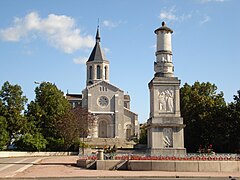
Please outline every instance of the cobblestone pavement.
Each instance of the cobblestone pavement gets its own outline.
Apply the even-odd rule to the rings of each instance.
[[[240,172],[177,172],[155,171],[118,171],[96,170],[90,170],[82,169],[76,166],[76,161],[78,158],[78,156],[60,156],[56,157],[51,157],[46,157],[42,158],[42,160],[23,171],[15,174],[14,177],[20,177],[24,178],[31,177],[130,177],[173,177],[171,178],[178,177],[206,177],[225,177],[229,178],[229,176],[239,179],[236,177],[240,177]]]

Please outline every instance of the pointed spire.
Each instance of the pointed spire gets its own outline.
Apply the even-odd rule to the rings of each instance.
[[[88,60],[88,62],[91,61],[107,61],[107,60],[102,50],[101,51],[100,42],[100,35],[99,30],[99,26],[98,24],[96,35],[96,42],[94,47],[92,51]]]
[[[96,38],[96,42],[100,42],[100,38],[99,29],[99,24],[97,28]]]

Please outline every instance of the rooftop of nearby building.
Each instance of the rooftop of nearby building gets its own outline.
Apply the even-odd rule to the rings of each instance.
[[[130,95],[124,95],[124,100],[129,100],[130,102]]]
[[[66,99],[70,100],[77,99],[81,100],[82,98],[82,94],[71,94],[67,93],[66,95]]]

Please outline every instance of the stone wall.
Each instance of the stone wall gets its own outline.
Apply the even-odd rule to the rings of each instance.
[[[77,166],[84,168],[94,167],[94,169],[101,170],[120,170],[143,171],[162,171],[183,172],[240,172],[240,161],[168,161],[146,160],[128,160],[130,161],[124,160],[95,160],[97,161],[89,160],[78,160],[77,162]]]

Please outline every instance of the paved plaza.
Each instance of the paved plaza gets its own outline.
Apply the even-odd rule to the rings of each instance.
[[[95,178],[99,177],[103,178],[107,177],[118,178],[174,178],[201,178],[221,178],[231,179],[230,176],[236,179],[240,179],[240,172],[206,172],[202,173],[196,172],[177,172],[155,171],[118,171],[96,170],[87,170],[76,167],[76,161],[78,158],[78,156],[52,156],[50,157],[32,157],[10,158],[0,158],[0,179],[13,178],[27,178],[46,177],[50,178],[57,177],[68,177]]]

